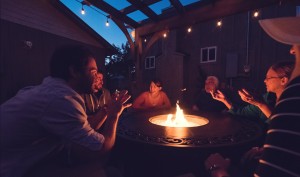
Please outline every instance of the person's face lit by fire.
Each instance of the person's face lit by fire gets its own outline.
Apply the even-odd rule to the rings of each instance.
[[[152,93],[157,93],[163,88],[158,86],[153,82],[150,83],[149,92]]]
[[[280,89],[282,90],[283,88],[282,79],[286,77],[287,76],[282,76],[277,73],[271,68],[269,68],[268,73],[267,71],[266,77],[264,81],[264,82],[266,86],[267,92],[271,92],[276,93],[276,91]]]
[[[103,74],[99,73],[97,73],[95,82],[93,86],[93,91],[94,93],[97,92],[102,89],[103,85]]]
[[[81,75],[78,75],[77,73],[76,77],[78,80],[76,81],[78,86],[77,91],[78,89],[80,93],[93,93],[94,89],[94,86],[96,82],[97,69],[97,65],[95,60],[94,58],[90,58],[89,61],[85,67],[83,67],[83,71],[82,71]]]
[[[215,92],[217,90],[218,86],[218,81],[217,79],[212,77],[208,77],[205,82],[205,90],[207,93],[211,93],[209,92],[211,91]]]

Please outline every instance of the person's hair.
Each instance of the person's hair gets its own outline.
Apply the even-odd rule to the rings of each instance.
[[[219,84],[219,79],[215,76],[207,76],[205,83],[207,80],[213,80],[218,88]]]
[[[95,58],[94,57],[90,50],[83,46],[77,45],[72,45],[70,46],[64,46],[56,49],[52,55],[50,62],[50,76],[60,78],[66,80],[70,79],[70,72],[69,68],[72,67],[77,71],[83,71],[84,67],[87,65],[91,58]]]
[[[162,83],[161,80],[157,79],[159,78],[155,78],[151,80],[150,79],[150,84],[152,82],[158,87],[162,87]]]
[[[287,77],[289,79],[293,70],[295,65],[295,61],[281,61],[279,62],[278,62],[272,65],[271,68],[277,73],[279,77]]]

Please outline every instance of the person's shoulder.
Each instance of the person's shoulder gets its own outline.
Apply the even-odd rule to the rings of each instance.
[[[102,91],[106,93],[111,93],[109,92],[111,91],[106,88],[102,87]]]
[[[163,95],[167,95],[166,92],[162,91],[159,92]]]
[[[141,93],[140,92],[139,97],[144,97],[149,95],[149,92],[147,91]]]
[[[102,86],[102,90],[107,91],[109,91],[107,88],[103,87]]]

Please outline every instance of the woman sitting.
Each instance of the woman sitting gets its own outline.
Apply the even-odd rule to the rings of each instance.
[[[171,108],[171,104],[169,99],[165,92],[163,91],[162,90],[162,82],[157,79],[152,79],[150,83],[149,91],[146,91],[140,94],[134,101],[132,105],[132,108],[135,109],[145,110],[152,109],[166,109]]]
[[[269,118],[278,99],[285,88],[288,82],[294,67],[295,61],[282,61],[272,65],[268,70],[266,77],[264,81],[265,85],[266,85],[267,93],[263,95],[263,99],[258,99],[252,96],[246,89],[242,89],[238,91],[239,94],[242,100],[248,103],[248,105],[243,107],[238,106],[233,104],[230,100],[227,99],[226,95],[219,90],[215,93],[211,92],[212,97],[217,100],[224,103],[229,110],[229,112],[233,114],[240,115],[248,117],[258,118],[264,122],[268,122],[268,118]],[[269,96],[270,92],[275,94],[276,97],[274,101]]]

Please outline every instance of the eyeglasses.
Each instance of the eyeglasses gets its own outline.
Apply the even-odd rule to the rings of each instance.
[[[276,76],[278,77],[269,77],[264,79],[266,80],[278,78],[280,78],[280,79],[284,77],[280,77]]]

